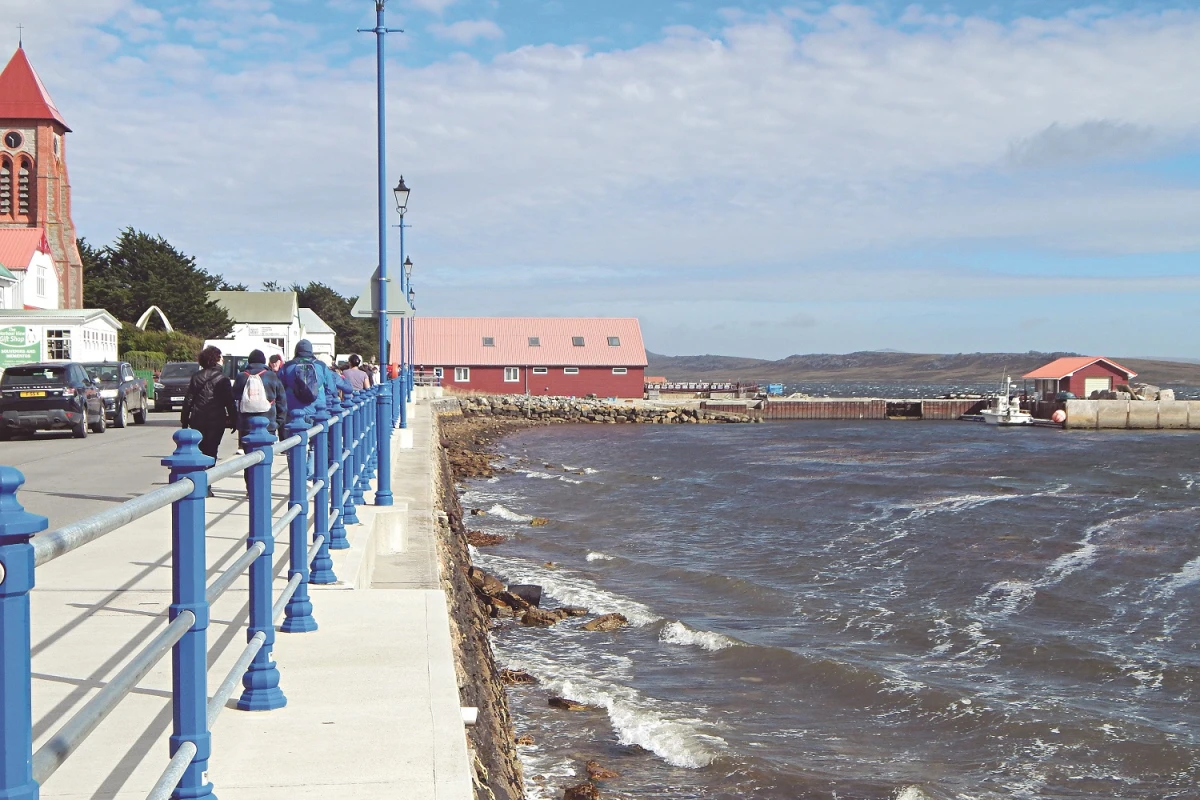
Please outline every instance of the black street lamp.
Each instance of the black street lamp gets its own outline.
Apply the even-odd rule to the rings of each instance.
[[[393,190],[395,197],[397,210],[402,218],[406,212],[407,204],[410,192],[404,181],[403,176],[401,176],[397,185]]]

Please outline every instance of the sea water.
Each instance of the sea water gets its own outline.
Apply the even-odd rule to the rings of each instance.
[[[541,683],[509,690],[517,734],[532,734],[535,744],[521,747],[530,798],[558,798],[592,758],[622,774],[603,790],[613,798],[1038,798],[1194,798],[1200,795],[1198,606],[1200,602],[1200,437],[1196,433],[1001,429],[972,423],[892,422],[797,422],[716,426],[560,426],[528,430],[504,440],[499,477],[469,483],[462,503],[487,512],[468,523],[507,536],[505,544],[475,551],[476,563],[510,582],[541,584],[545,606],[572,605],[625,614],[631,625],[612,633],[589,633],[576,618],[543,630],[504,622],[492,635],[500,664],[532,673]],[[546,706],[553,694],[593,705],[595,712],[566,712]],[[528,525],[533,515],[551,520],[544,528]]]

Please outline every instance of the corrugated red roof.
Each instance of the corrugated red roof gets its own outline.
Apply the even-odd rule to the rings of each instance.
[[[1060,380],[1076,373],[1080,370],[1099,361],[1103,361],[1118,370],[1123,372],[1130,378],[1136,377],[1137,373],[1126,368],[1109,359],[1102,357],[1081,356],[1060,358],[1024,375],[1024,379]]]
[[[639,322],[636,318],[461,318],[416,317],[415,322],[415,364],[435,366],[611,366],[644,367],[647,363]],[[582,345],[574,344],[577,337],[582,339]],[[531,345],[530,339],[537,339],[537,345]]]
[[[58,122],[65,130],[70,130],[55,106],[44,85],[30,64],[22,47],[17,49],[0,76],[0,119],[11,120],[36,120],[41,121],[52,120]]]
[[[0,263],[11,270],[26,270],[33,258],[35,252],[51,253],[44,228],[38,227],[32,228],[0,228]]]

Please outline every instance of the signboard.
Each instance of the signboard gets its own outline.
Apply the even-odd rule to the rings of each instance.
[[[41,361],[41,353],[40,328],[24,326],[7,326],[0,328],[0,370],[19,364]]]
[[[379,271],[378,266],[374,271],[367,285],[356,301],[351,311],[352,316],[358,318],[372,318],[377,316],[379,312],[378,292],[379,284]],[[389,278],[387,282],[387,313],[392,317],[405,317],[415,315],[403,293],[399,282]]]

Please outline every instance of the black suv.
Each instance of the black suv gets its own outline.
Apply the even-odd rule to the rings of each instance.
[[[200,365],[196,362],[172,362],[164,366],[154,384],[154,411],[170,411],[177,407],[182,407],[191,376],[200,370]]]
[[[137,424],[145,424],[149,410],[144,379],[136,376],[130,364],[122,361],[106,361],[104,362],[87,362],[83,364],[90,378],[100,381],[100,393],[104,404],[106,416],[113,427],[124,428],[129,424],[130,418]]]
[[[81,363],[59,361],[19,365],[6,368],[0,382],[0,439],[7,439],[14,432],[70,428],[77,438],[85,438],[89,431],[102,434],[106,428],[104,408],[98,383],[90,379]]]

